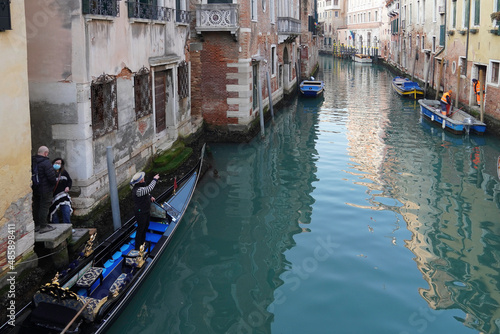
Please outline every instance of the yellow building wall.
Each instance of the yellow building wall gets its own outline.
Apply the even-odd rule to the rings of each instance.
[[[32,252],[34,243],[34,227],[31,206],[32,191],[30,186],[31,172],[31,138],[27,62],[26,27],[24,9],[24,1],[11,1],[10,6],[12,29],[0,32],[0,87],[0,190],[0,278],[13,269],[8,263],[8,259],[12,259],[10,251],[15,249],[16,262]],[[8,249],[10,236],[14,235],[15,244],[10,243],[12,248]]]

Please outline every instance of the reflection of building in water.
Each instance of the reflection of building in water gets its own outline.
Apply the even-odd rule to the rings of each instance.
[[[158,309],[148,306],[149,314],[167,320],[171,331],[186,332],[179,324],[188,323],[196,333],[270,333],[273,314],[267,310],[273,302],[276,288],[284,283],[279,277],[286,269],[287,263],[283,253],[295,245],[294,236],[302,232],[304,226],[309,226],[313,200],[310,195],[313,190],[312,182],[316,182],[315,151],[315,125],[318,115],[298,112],[282,112],[263,139],[246,144],[235,145],[235,150],[225,147],[215,153],[220,179],[204,178],[198,187],[195,199],[201,205],[196,207],[199,215],[185,217],[196,222],[181,239],[191,238],[185,250],[181,244],[175,254],[184,254],[171,260],[174,279],[166,284],[159,282],[160,289],[169,294],[169,298],[158,305]],[[190,324],[190,314],[197,314],[196,318],[204,320]]]
[[[486,170],[484,166],[490,166],[493,162],[484,160],[492,156],[485,153],[486,147],[475,147],[444,145],[440,138],[429,136],[420,144],[433,150],[414,148],[412,153],[406,152],[394,152],[388,155],[388,163],[392,165],[391,157],[398,157],[400,169],[405,172],[392,179],[384,175],[384,182],[392,188],[393,194],[403,205],[397,209],[404,218],[413,237],[405,245],[416,255],[415,260],[429,286],[418,291],[432,309],[459,309],[466,313],[464,319],[457,319],[467,326],[483,332],[496,333],[500,330],[496,324],[500,318],[500,287],[498,281],[500,274],[500,256],[498,245],[500,239],[499,210],[497,200],[500,190],[496,175]],[[428,156],[422,156],[422,152],[428,152]]]
[[[355,169],[366,174],[366,178],[378,184],[382,170],[383,164],[388,162],[385,158],[384,134],[387,127],[388,111],[390,110],[387,97],[381,96],[373,101],[372,105],[365,105],[357,96],[365,95],[372,96],[378,96],[372,92],[375,72],[371,67],[361,66],[355,66],[358,64],[351,64],[354,65],[347,68],[349,75],[345,76],[345,85],[356,87],[351,93],[353,96],[348,98],[348,106],[347,137],[349,144],[348,149],[351,161],[356,164]]]

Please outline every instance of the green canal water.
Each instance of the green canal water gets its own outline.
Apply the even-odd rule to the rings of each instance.
[[[211,144],[209,158],[217,173],[209,171],[201,181],[186,215],[171,244],[143,285],[107,333],[400,333],[498,333],[500,329],[500,182],[497,175],[497,159],[500,154],[500,142],[496,137],[453,136],[421,119],[417,102],[401,98],[391,90],[392,74],[379,65],[362,65],[321,56],[319,77],[326,82],[325,96],[315,99],[297,98],[276,113],[275,120],[266,126],[265,135],[245,144]]]

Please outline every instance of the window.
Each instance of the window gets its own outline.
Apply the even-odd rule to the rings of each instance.
[[[119,16],[119,0],[82,0],[82,13],[87,14],[107,16]]]
[[[472,4],[473,8],[472,9],[473,21],[473,25],[475,26],[479,26],[480,22],[480,0],[474,0]]]
[[[256,21],[257,19],[257,0],[251,0],[251,19],[252,21]]]
[[[177,23],[181,23],[188,24],[189,22],[189,13],[186,9],[186,0],[176,0],[176,21]]]
[[[469,26],[469,22],[470,4],[470,0],[464,0],[463,13],[463,18],[462,20],[463,28],[468,28]]]
[[[144,67],[138,71],[134,77],[134,90],[135,106],[136,120],[141,118],[147,115],[152,113],[151,83],[150,71]]]
[[[377,23],[379,19],[378,16],[378,11],[375,11],[375,20]]]
[[[419,24],[420,22],[420,9],[421,11],[420,4],[420,0],[418,0],[417,3],[417,14],[416,23]]]
[[[457,3],[456,1],[452,1],[452,28],[455,29],[456,27],[456,21],[457,7]]]
[[[496,12],[500,11],[500,0],[495,0],[497,1],[494,1],[495,7],[494,5],[495,9],[494,12]],[[500,25],[500,20],[494,20],[493,23],[494,27]]]
[[[493,84],[497,85],[500,83],[499,78],[500,62],[494,61],[490,61],[490,74],[491,72],[490,79],[490,83]]]
[[[335,11],[335,17],[339,17],[339,12],[337,11]]]
[[[178,79],[178,95],[181,99],[185,98],[189,96],[189,67],[187,62],[183,61],[179,64],[177,71]]]
[[[432,52],[434,53],[436,50],[436,36],[432,36]]]
[[[96,139],[106,134],[118,129],[117,95],[116,78],[105,74],[103,74],[91,83],[91,102],[92,120],[93,138]]]
[[[412,5],[410,2],[409,7],[408,23],[408,25],[410,25],[412,24]]]
[[[276,73],[276,48],[277,47],[273,46],[271,48],[271,74],[273,77]]]
[[[437,21],[437,17],[438,7],[437,0],[433,0],[433,22],[436,22]]]
[[[275,23],[275,15],[274,0],[270,0],[269,6],[270,6],[269,10],[270,14],[271,23]]]
[[[459,66],[461,66],[461,75],[465,75],[466,71],[466,58],[464,57],[459,57]]]
[[[11,22],[10,5],[10,1],[2,0],[0,0],[0,31],[11,30]]]

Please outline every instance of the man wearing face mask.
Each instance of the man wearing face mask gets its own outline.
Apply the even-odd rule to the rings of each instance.
[[[71,205],[71,199],[69,194],[72,184],[72,180],[69,174],[66,170],[64,160],[61,158],[57,158],[53,160],[53,168],[56,174],[56,184],[53,191],[53,199],[52,204],[50,208],[50,221],[55,224],[62,222],[62,223],[67,224],[71,224],[70,217],[73,211]],[[59,219],[58,213],[58,209],[61,213],[62,221]]]

